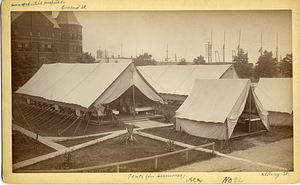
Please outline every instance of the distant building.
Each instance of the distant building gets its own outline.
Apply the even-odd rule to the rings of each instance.
[[[82,52],[82,25],[78,21],[73,11],[61,11],[55,19],[50,11],[43,12],[39,11],[33,12],[11,12],[11,47],[12,53],[16,53],[20,57],[25,58],[26,53],[35,61],[35,65],[38,67],[45,63],[50,63],[49,56],[52,52],[57,51],[60,55],[61,62],[70,63],[75,62],[77,55]]]
[[[104,58],[103,53],[103,51],[99,49],[98,51],[97,49],[97,56],[96,60],[99,61]]]
[[[105,50],[104,53],[101,49],[97,50],[97,62],[102,63],[116,63],[129,62],[133,62],[133,59],[131,55],[131,58],[127,57],[122,57],[119,55],[116,57],[113,55],[112,54],[110,58],[108,55],[108,51]],[[102,55],[104,54],[105,56]]]

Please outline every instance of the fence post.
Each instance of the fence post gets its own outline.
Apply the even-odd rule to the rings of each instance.
[[[186,163],[188,160],[188,151],[186,151]]]
[[[155,169],[157,169],[158,165],[158,158],[156,156],[155,161]]]
[[[215,148],[215,142],[213,142],[212,154],[214,154]]]
[[[119,165],[117,165],[117,173],[119,173]]]

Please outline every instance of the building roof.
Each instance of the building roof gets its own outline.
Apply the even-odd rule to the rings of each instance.
[[[255,89],[255,91],[262,104],[263,104],[268,111],[277,112],[287,113],[291,114],[293,110],[293,97],[292,78],[260,78],[257,86]]]
[[[44,64],[40,69],[26,84],[16,91],[17,94],[22,94],[31,96],[31,97],[46,100],[67,104],[78,105],[84,108],[88,108],[93,104],[106,104],[112,102],[120,96],[130,87],[134,84],[141,92],[151,100],[163,102],[161,97],[157,93],[140,75],[135,69],[132,63],[101,63],[86,64],[74,63],[69,64],[63,63],[57,63],[55,64]]]
[[[52,27],[56,28],[60,28],[60,27],[54,17],[53,18],[52,12],[51,14],[48,10],[48,12],[41,11],[38,13],[40,13],[49,21],[55,26]],[[26,12],[11,12],[11,22],[13,22],[18,18],[25,13],[28,13]]]
[[[60,28],[60,27],[55,19],[52,15],[52,14],[47,13],[45,12],[41,12],[48,20],[54,24],[54,28]]]
[[[193,86],[195,79],[218,79],[222,77],[228,70],[234,69],[233,65],[161,65],[157,66],[144,66],[138,67],[138,69],[146,79],[154,88],[157,92],[167,94],[188,95]],[[239,78],[235,74],[235,78]]]
[[[77,25],[81,26],[81,25],[77,19],[74,13],[75,12],[69,11],[60,11],[56,19],[58,24],[60,25],[64,24],[68,24]]]
[[[11,22],[15,21],[17,18],[21,16],[24,12],[20,11],[21,12],[11,12]]]

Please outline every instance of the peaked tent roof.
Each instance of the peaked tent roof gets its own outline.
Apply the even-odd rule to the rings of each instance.
[[[256,93],[264,107],[269,111],[276,112],[288,113],[291,114],[293,110],[293,98],[292,91],[293,93],[292,84],[292,78],[260,78],[257,86],[255,90]]]
[[[66,24],[70,24],[77,25],[81,26],[81,25],[77,19],[73,11],[60,11],[57,17],[57,21],[59,25]]]
[[[182,105],[176,112],[176,117],[188,119],[198,121],[213,122],[220,123],[224,123],[232,109],[235,105],[239,97],[240,97],[243,92],[245,94],[243,96],[247,95],[250,87],[250,82],[248,79],[230,80],[225,79],[219,80],[208,80],[204,80],[196,79],[195,84],[191,92],[186,100]]]
[[[41,98],[48,100],[62,103],[78,105],[85,108],[89,108],[96,100],[98,104],[104,104],[109,103],[116,99],[130,87],[134,84],[145,96],[154,101],[164,101],[157,93],[144,79],[135,69],[133,63],[115,63],[109,64],[105,63],[87,64],[80,64],[78,63],[74,64],[58,63],[56,64],[44,64],[40,69],[26,84],[16,91],[17,94],[23,94]]]
[[[194,83],[195,79],[218,79],[222,77],[228,70],[234,70],[234,69],[233,65],[227,65],[186,65],[185,66],[181,65],[173,65],[151,66],[146,66],[138,67],[138,69],[146,79],[154,88],[157,92],[161,93],[183,95],[188,95],[192,88]],[[235,78],[239,78],[238,77],[235,71],[234,71]]]
[[[197,123],[219,123],[222,130],[222,124],[227,122],[228,132],[228,138],[230,138],[238,119],[242,113],[245,107],[249,92],[251,92],[252,92],[253,96],[255,104],[261,119],[267,129],[269,129],[269,125],[267,116],[268,114],[255,95],[250,88],[251,88],[249,79],[196,79],[194,86],[192,90],[187,98],[180,108],[176,112],[176,118],[177,118],[195,121],[197,125]],[[211,138],[225,139],[227,138],[224,131],[220,132],[223,134],[219,135],[218,136],[218,132],[211,131]],[[194,125],[193,128],[185,128],[185,130],[193,130],[197,128]],[[203,127],[201,132],[205,132],[205,127]],[[217,124],[213,126],[218,127]]]

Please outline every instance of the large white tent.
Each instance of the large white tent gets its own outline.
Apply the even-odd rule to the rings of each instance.
[[[239,118],[245,109],[246,102],[254,102],[255,107],[258,115],[266,129],[269,130],[268,113],[261,104],[255,94],[251,89],[250,80],[244,79],[196,79],[194,86],[186,100],[176,112],[176,130],[182,130],[192,135],[207,138],[221,140],[226,140],[230,138]]]
[[[195,79],[235,79],[239,78],[232,64],[220,64],[216,65],[170,65],[148,66],[144,66],[138,67],[138,69],[155,90],[159,93],[166,99],[174,99],[185,100],[186,97],[190,92],[194,84]]]
[[[260,78],[257,86],[255,90],[256,93],[264,107],[266,108],[269,113],[269,118],[271,126],[272,125],[285,125],[292,126],[293,124],[293,113],[292,82],[292,78]]]
[[[32,99],[62,106],[70,107],[81,110],[84,110],[102,105],[107,104],[115,100],[123,94],[127,90],[134,85],[140,92],[152,101],[161,102],[164,101],[136,69],[133,63],[95,63],[91,64],[69,63],[57,63],[55,64],[44,64],[39,70],[26,84],[16,91],[16,94]]]

